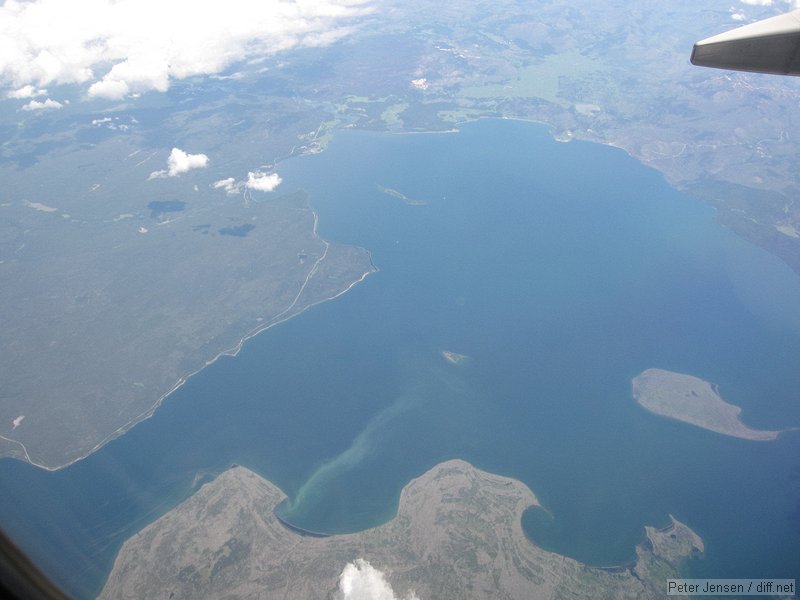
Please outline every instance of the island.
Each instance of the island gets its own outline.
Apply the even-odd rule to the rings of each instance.
[[[462,354],[456,353],[451,351],[443,350],[440,354],[450,363],[456,365],[460,365],[470,360],[470,357]]]
[[[609,568],[590,567],[575,560],[537,547],[523,534],[520,517],[527,508],[539,506],[535,495],[522,482],[482,471],[461,460],[449,460],[410,482],[402,491],[396,516],[386,524],[358,533],[322,537],[305,535],[280,523],[273,510],[286,496],[274,485],[243,466],[234,466],[200,488],[194,495],[124,542],[99,598],[147,597],[192,598],[333,598],[356,569],[370,568],[381,574],[397,598],[553,598],[567,597],[661,598],[666,578],[679,576],[681,562],[704,551],[703,541],[687,526],[673,518],[666,529],[645,527],[645,538],[636,549],[635,564]]]
[[[712,431],[726,435],[754,441],[774,441],[782,431],[754,430],[742,423],[740,419],[741,408],[726,402],[722,399],[715,385],[697,377],[655,368],[644,370],[632,380],[633,396],[640,405],[652,413],[688,423]]]
[[[413,199],[408,197],[402,193],[396,190],[391,188],[385,187],[379,185],[378,190],[385,194],[398,199],[408,205],[417,206],[421,206],[429,204],[427,201]]]

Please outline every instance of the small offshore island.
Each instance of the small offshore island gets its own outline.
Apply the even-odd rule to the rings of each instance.
[[[470,360],[470,357],[468,356],[450,351],[442,350],[441,355],[450,363],[456,365],[461,365]]]
[[[147,597],[192,598],[337,598],[347,573],[366,565],[381,572],[397,598],[553,598],[567,597],[661,598],[666,579],[678,576],[682,561],[704,551],[703,541],[688,527],[674,519],[666,529],[645,528],[645,539],[636,549],[636,562],[623,567],[597,568],[535,546],[526,537],[520,524],[523,511],[540,503],[522,482],[481,471],[461,460],[449,460],[410,482],[402,491],[396,516],[386,524],[358,533],[320,537],[305,536],[281,524],[273,510],[286,496],[273,484],[241,466],[235,466],[202,487],[194,495],[125,542],[99,598]]]
[[[722,434],[754,441],[771,441],[776,439],[782,431],[757,430],[744,425],[739,418],[742,408],[726,402],[721,398],[715,385],[694,376],[653,368],[644,371],[632,380],[633,396],[641,406],[653,413],[681,421]]]
[[[423,206],[428,205],[428,201],[413,199],[408,197],[402,193],[396,190],[391,188],[385,187],[378,185],[378,190],[385,194],[398,199],[408,205],[415,206]]]

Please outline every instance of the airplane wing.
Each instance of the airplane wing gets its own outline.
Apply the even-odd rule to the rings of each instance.
[[[690,61],[695,65],[734,70],[785,75],[800,75],[800,9],[791,12],[759,21],[697,42],[694,46]]]

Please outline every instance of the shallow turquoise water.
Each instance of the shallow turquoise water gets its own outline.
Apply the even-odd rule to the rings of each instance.
[[[234,462],[249,466],[281,486],[291,497],[281,514],[299,526],[314,530],[350,531],[381,523],[392,516],[402,486],[444,458],[461,457],[486,470],[520,478],[532,488],[552,516],[529,511],[523,522],[530,537],[546,547],[600,565],[629,561],[645,524],[663,525],[671,513],[704,536],[707,557],[688,566],[694,574],[718,577],[800,577],[800,434],[789,434],[770,444],[736,440],[653,416],[638,407],[630,395],[630,379],[645,368],[657,367],[690,373],[717,383],[725,399],[742,406],[747,424],[768,428],[800,424],[800,279],[776,259],[714,224],[711,209],[669,188],[659,176],[615,149],[580,143],[558,144],[541,125],[485,120],[465,126],[460,134],[404,136],[348,132],[339,134],[326,152],[281,163],[282,190],[307,189],[319,214],[322,237],[369,248],[380,271],[345,295],[252,339],[235,359],[223,358],[185,384],[154,417],[89,458],[59,473],[44,473],[12,460],[0,461],[0,485],[21,491],[0,498],[0,519],[74,591],[88,595],[98,589],[123,539],[188,495],[195,475],[213,475]],[[412,207],[378,191],[387,186],[429,204]],[[441,358],[442,349],[470,356],[458,367]]]

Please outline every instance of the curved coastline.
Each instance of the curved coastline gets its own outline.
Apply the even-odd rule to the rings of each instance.
[[[278,510],[281,504],[279,504],[271,511],[276,520],[284,527],[290,531],[305,537],[320,538],[327,538],[332,537],[333,534],[325,533],[307,529],[294,525],[279,515]]]
[[[232,468],[198,490],[193,496],[124,542],[99,598],[148,597],[157,589],[169,591],[180,597],[214,598],[223,591],[249,597],[278,596],[289,598],[327,597],[336,586],[343,568],[353,560],[362,558],[383,572],[394,589],[405,595],[411,590],[425,598],[441,597],[446,589],[451,597],[482,598],[500,594],[516,597],[556,598],[564,589],[578,597],[592,597],[597,589],[620,598],[659,598],[664,576],[678,576],[681,562],[704,551],[704,544],[697,534],[670,515],[671,523],[667,528],[645,527],[645,538],[636,548],[635,566],[592,567],[538,547],[523,534],[520,516],[526,508],[540,505],[532,491],[520,481],[481,471],[463,460],[444,461],[408,483],[401,492],[396,515],[382,525],[356,533],[321,536],[284,522],[274,510],[286,497],[278,487],[243,467]]]

